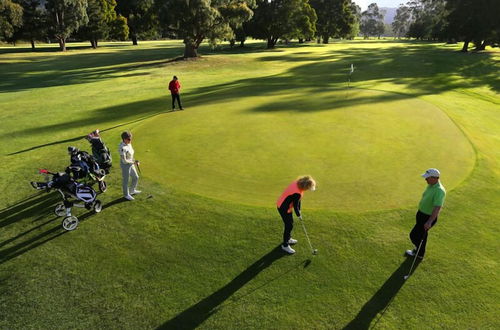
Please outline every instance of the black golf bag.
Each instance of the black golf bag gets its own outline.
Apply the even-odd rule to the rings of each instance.
[[[102,140],[99,134],[99,130],[95,130],[87,136],[87,139],[91,145],[92,149],[92,154],[94,158],[97,162],[99,164],[100,168],[104,170],[106,174],[109,174],[110,169],[112,165],[112,159],[111,154],[108,148]]]
[[[99,185],[100,192],[104,192],[107,188],[106,184],[104,180],[106,175],[106,171],[100,167],[98,163],[93,156],[86,152],[70,146],[68,148],[68,152],[70,155],[70,160],[71,164],[66,168],[66,173],[71,174],[75,180],[83,180],[91,185],[97,182]]]

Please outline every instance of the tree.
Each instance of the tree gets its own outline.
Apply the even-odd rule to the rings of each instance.
[[[378,7],[376,3],[371,3],[367,10],[362,13],[360,27],[361,32],[366,39],[371,36],[376,36],[380,37],[384,32],[384,25],[383,21],[384,15],[380,12]]]
[[[150,35],[158,28],[158,15],[154,0],[117,0],[116,12],[126,18],[129,29],[130,38],[132,39],[133,45],[138,45],[138,39],[143,36]]]
[[[397,9],[396,14],[392,23],[392,28],[395,35],[398,39],[407,35],[411,21],[410,22],[411,16],[411,12],[409,7],[403,5],[399,5],[401,6]]]
[[[23,8],[23,25],[16,32],[16,39],[25,39],[31,42],[32,49],[35,49],[35,41],[43,39],[47,34],[47,14],[45,10],[41,5],[40,0],[16,0]]]
[[[356,9],[351,0],[311,0],[311,5],[315,10],[318,16],[317,25],[317,30],[318,38],[321,38],[322,42],[326,44],[331,37],[336,38],[344,38],[352,35],[352,31],[356,22]]]
[[[128,28],[122,24],[127,22],[124,17],[118,18],[115,9],[117,4],[115,0],[88,0],[87,14],[89,18],[88,24],[81,28],[79,34],[83,37],[88,39],[94,49],[98,47],[98,41],[109,37],[111,33],[120,38],[117,39],[125,39],[128,35]]]
[[[22,25],[23,8],[19,5],[9,0],[0,0],[0,40],[8,40],[14,35],[15,29]]]
[[[446,22],[445,17],[445,0],[413,0],[407,3],[407,4],[411,13],[410,25],[408,29],[407,35],[418,39],[437,40],[443,40],[445,37]]]
[[[111,39],[120,40],[127,40],[129,36],[129,28],[127,23],[127,19],[121,15],[117,15],[115,19],[110,23],[110,37]]]
[[[274,48],[278,40],[288,36],[291,31],[297,31],[297,29],[302,29],[301,33],[304,35],[311,35],[314,33],[313,26],[303,22],[315,22],[317,16],[309,9],[310,7],[308,0],[257,0],[257,7],[254,11],[254,17],[249,23],[249,29],[248,33],[253,37],[259,39],[267,40],[267,48]]]
[[[221,39],[230,39],[234,38],[234,33],[231,26],[236,27],[240,26],[244,22],[250,20],[253,14],[251,8],[254,4],[253,0],[192,0],[188,1],[184,0],[159,0],[161,5],[161,21],[165,25],[172,31],[182,38],[185,45],[184,56],[186,58],[198,57],[197,51],[202,41],[208,39],[213,43]]]
[[[314,37],[316,32],[316,28],[317,16],[315,10],[309,5],[308,0],[301,0],[300,4],[302,8],[292,13],[291,21],[295,22],[294,26],[291,26],[291,30],[290,30],[282,36],[287,40],[294,39],[299,39],[299,42],[303,42],[304,39],[309,40]]]
[[[351,11],[353,14],[354,21],[351,25],[350,30],[346,37],[346,38],[351,40],[358,36],[360,32],[361,12],[361,8],[355,3],[351,1],[350,8],[351,6]]]
[[[66,51],[66,44],[67,38],[80,28],[88,23],[88,18],[86,10],[88,4],[86,0],[47,0],[46,5],[48,16],[49,29],[58,41],[60,46],[60,51]]]
[[[449,0],[446,4],[447,11],[448,35],[459,40],[464,41],[464,45],[461,51],[468,52],[469,43],[473,42],[477,50],[484,50],[487,45],[497,43],[500,35],[500,4],[498,0]]]

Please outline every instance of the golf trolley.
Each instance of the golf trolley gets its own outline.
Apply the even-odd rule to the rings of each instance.
[[[61,194],[63,201],[56,204],[54,211],[55,214],[60,217],[64,217],[62,223],[63,228],[68,231],[76,229],[79,223],[78,218],[71,213],[72,207],[86,208],[88,210],[93,210],[98,214],[102,209],[102,204],[100,200],[96,199],[97,194],[91,186],[76,182],[68,173],[53,173],[42,169],[39,174],[52,175],[51,179],[44,182],[31,182],[32,187],[38,190],[44,190],[48,192],[52,190],[56,190]]]

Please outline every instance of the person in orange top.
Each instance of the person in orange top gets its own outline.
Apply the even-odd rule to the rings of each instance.
[[[310,176],[304,176],[300,177],[289,185],[282,194],[277,201],[277,209],[282,218],[284,224],[283,241],[281,249],[290,254],[292,254],[296,251],[289,246],[296,244],[297,240],[291,238],[291,232],[293,228],[293,219],[292,210],[294,210],[297,217],[301,218],[301,199],[305,191],[309,190],[314,191],[316,188],[316,181]]]
[[[173,75],[173,80],[169,82],[169,87],[168,87],[171,93],[172,99],[172,110],[175,110],[175,100],[177,100],[180,110],[184,110],[181,104],[180,95],[180,90],[181,86],[179,81],[177,77]]]

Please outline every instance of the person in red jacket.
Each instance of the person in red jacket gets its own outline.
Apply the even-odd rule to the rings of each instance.
[[[302,176],[290,184],[281,195],[277,202],[277,209],[282,218],[284,224],[283,241],[281,249],[290,254],[292,254],[296,251],[289,246],[296,244],[297,240],[291,238],[291,232],[293,228],[293,221],[292,208],[295,212],[297,217],[301,218],[301,199],[305,191],[309,190],[314,191],[316,188],[316,181],[310,176]]]
[[[171,93],[172,99],[172,110],[175,110],[175,100],[177,100],[180,110],[184,110],[181,104],[180,96],[179,92],[181,87],[180,83],[177,77],[173,75],[173,80],[169,82],[169,87],[168,87]]]

